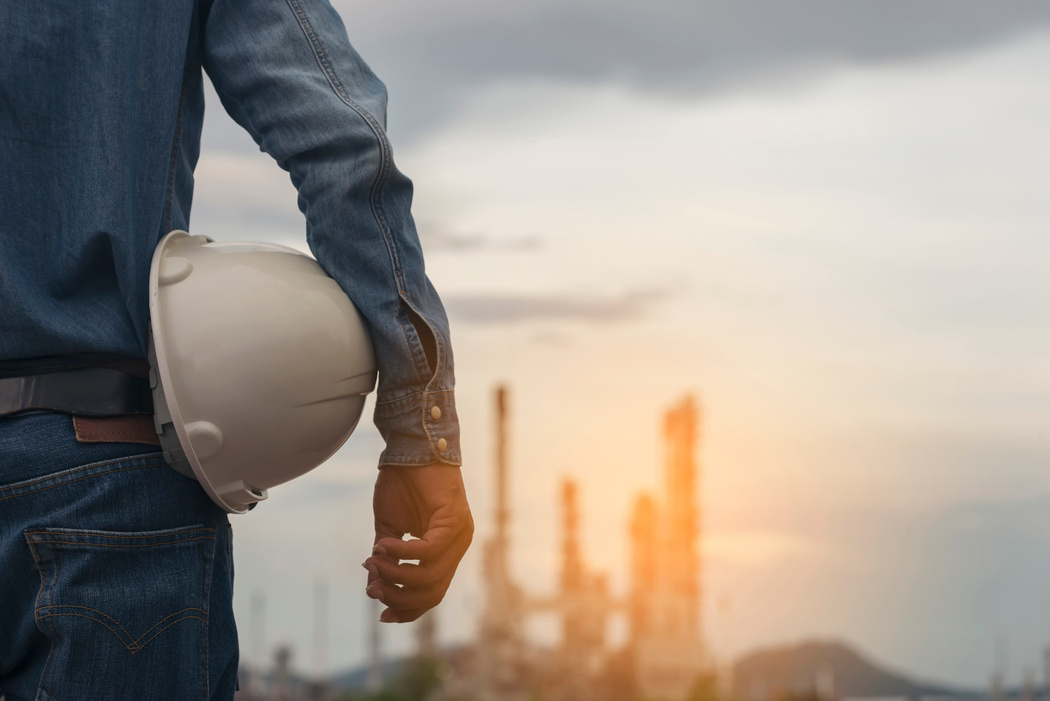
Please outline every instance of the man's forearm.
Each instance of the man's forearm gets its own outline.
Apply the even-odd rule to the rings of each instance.
[[[439,297],[425,274],[422,252],[411,214],[412,184],[395,166],[385,131],[386,90],[350,45],[336,12],[323,0],[290,0],[278,2],[216,0],[208,9],[203,62],[228,112],[290,173],[307,221],[307,240],[318,261],[352,298],[369,325],[380,369],[375,422],[388,444],[379,462],[388,465],[460,464],[461,459],[454,393],[454,366],[447,319]]]

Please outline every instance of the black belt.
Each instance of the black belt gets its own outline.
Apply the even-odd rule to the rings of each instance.
[[[151,391],[148,380],[111,368],[89,367],[52,373],[0,379],[0,417],[28,410],[46,410],[82,416],[108,416],[132,414],[153,414]]]

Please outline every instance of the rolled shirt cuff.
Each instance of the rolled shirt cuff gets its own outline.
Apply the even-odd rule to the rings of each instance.
[[[419,466],[437,463],[459,466],[462,462],[460,446],[459,424],[455,404],[454,390],[435,390],[422,392],[378,403],[375,410],[374,421],[386,442],[386,447],[380,457],[379,466]]]

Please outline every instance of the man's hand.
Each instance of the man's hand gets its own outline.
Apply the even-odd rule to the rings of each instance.
[[[470,544],[473,534],[473,523],[459,467],[440,464],[417,467],[389,466],[380,469],[373,495],[375,534],[373,554],[362,564],[369,572],[366,593],[389,607],[382,612],[380,619],[385,622],[411,622],[442,601],[460,561]],[[417,540],[402,540],[405,534],[416,536]],[[400,560],[417,560],[419,564],[399,563]]]

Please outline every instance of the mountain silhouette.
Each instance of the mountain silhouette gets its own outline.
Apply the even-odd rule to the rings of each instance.
[[[742,701],[768,701],[790,697],[854,698],[893,697],[899,698],[946,697],[962,699],[982,696],[981,692],[938,684],[926,683],[880,667],[846,644],[833,641],[808,641],[798,644],[762,649],[745,655],[734,664],[732,670],[733,689]]]

